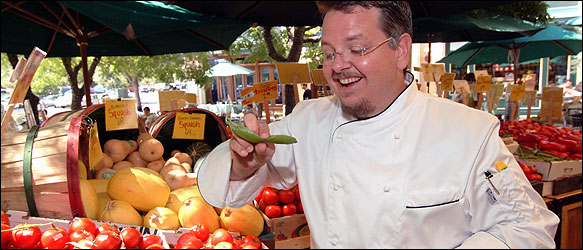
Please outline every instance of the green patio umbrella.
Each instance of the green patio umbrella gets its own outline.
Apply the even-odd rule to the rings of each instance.
[[[581,35],[567,30],[562,29],[553,25],[549,26],[531,37],[524,37],[513,39],[494,41],[485,41],[471,42],[450,53],[450,54],[438,61],[441,63],[449,63],[464,66],[469,64],[504,63],[510,62],[514,64],[516,72],[518,63],[540,58],[570,55],[574,55],[580,52],[582,47],[581,39]]]
[[[47,57],[69,57],[82,56],[82,61],[87,105],[91,104],[86,56],[119,56],[154,55],[227,49],[236,38],[252,25],[247,22],[203,15],[172,5],[159,1],[24,1],[18,2],[2,1],[1,26],[2,30],[0,47],[2,52],[28,55],[35,46],[47,52]]]

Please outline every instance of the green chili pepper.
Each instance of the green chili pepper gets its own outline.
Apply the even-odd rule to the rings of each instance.
[[[297,142],[296,138],[291,136],[283,135],[272,135],[266,139],[261,137],[246,127],[242,125],[237,123],[231,122],[229,117],[227,115],[226,123],[231,127],[231,131],[239,136],[245,140],[253,143],[268,142],[278,144],[292,144]]]

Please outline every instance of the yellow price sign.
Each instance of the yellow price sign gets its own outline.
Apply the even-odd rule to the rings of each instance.
[[[279,80],[281,84],[291,84],[308,83],[312,83],[309,69],[308,64],[296,63],[276,63],[276,67],[279,75]]]
[[[511,94],[509,100],[512,101],[520,101],[524,99],[525,95],[525,85],[512,85],[512,89]]]
[[[173,139],[189,139],[204,140],[205,124],[205,114],[195,113],[191,114],[184,112],[177,112],[175,118],[174,124],[174,128],[172,136]]]
[[[255,85],[251,86],[250,86],[242,90],[241,90],[240,94],[242,97],[247,95],[255,90]]]
[[[453,82],[455,77],[455,73],[447,73],[443,74],[440,80],[441,84],[441,89],[444,91],[453,91]]]
[[[475,87],[475,93],[481,93],[490,91],[490,88],[492,80],[492,76],[488,75],[480,75],[482,76],[478,76]]]
[[[275,81],[271,81],[255,84],[254,96],[256,101],[258,102],[270,100],[275,99],[277,99],[278,95],[277,80],[273,80]]]
[[[428,81],[434,82],[440,79],[443,74],[445,74],[445,64],[443,63],[433,64],[421,63],[421,71],[423,74],[423,80],[427,82]]]
[[[138,119],[136,109],[135,100],[106,100],[105,105],[105,111],[106,131],[118,130],[129,129],[138,129]]]
[[[185,92],[183,91],[158,91],[159,99],[160,111],[167,111],[181,109],[185,107],[186,105],[185,96]]]
[[[90,169],[95,169],[95,167],[103,158],[103,154],[99,139],[97,122],[95,122],[90,130],[89,153],[89,157]]]
[[[193,93],[186,93],[184,97],[185,101],[189,103],[197,103],[197,95]]]
[[[323,71],[322,69],[313,69],[312,71],[311,69],[313,82],[315,85],[322,86],[327,85],[327,81],[324,76]]]
[[[537,91],[535,90],[526,90],[525,92],[525,96],[524,100],[523,105],[529,106],[533,106],[535,102],[536,98]],[[525,88],[525,90],[527,86],[528,87],[527,85]]]

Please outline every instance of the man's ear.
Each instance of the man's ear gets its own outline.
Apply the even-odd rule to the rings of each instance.
[[[400,70],[401,70],[405,69],[408,65],[411,58],[410,59],[411,53],[412,40],[411,36],[407,33],[405,33],[401,35],[397,45],[397,61],[398,59],[397,65]]]

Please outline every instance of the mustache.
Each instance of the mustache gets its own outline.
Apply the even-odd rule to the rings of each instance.
[[[333,73],[332,75],[332,79],[334,80],[338,80],[342,78],[355,77],[364,77],[363,75],[357,72],[341,72],[339,73]]]

